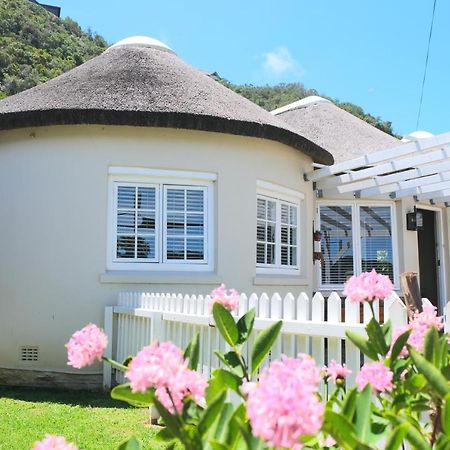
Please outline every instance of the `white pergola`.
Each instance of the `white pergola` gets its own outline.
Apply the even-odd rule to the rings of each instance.
[[[415,201],[445,206],[450,206],[450,132],[435,136],[415,140],[390,148],[329,166],[321,166],[315,170],[305,174],[305,180],[314,182],[314,188],[319,197],[334,197],[344,195],[359,198],[399,199],[406,197],[414,197]]]

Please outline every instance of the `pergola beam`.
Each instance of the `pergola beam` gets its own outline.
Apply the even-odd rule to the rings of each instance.
[[[421,153],[437,148],[450,142],[450,133],[445,133],[440,135],[414,141],[399,145],[395,147],[377,152],[322,168],[312,172],[305,174],[305,178],[309,181],[316,181],[326,177],[344,172],[353,170],[364,167],[369,167],[379,163],[383,163],[386,161],[392,161],[393,155],[397,158],[404,156],[410,156],[414,154]],[[352,178],[360,172],[359,170],[357,173],[352,172]],[[408,167],[414,167],[412,164]],[[382,167],[384,164],[380,164]]]

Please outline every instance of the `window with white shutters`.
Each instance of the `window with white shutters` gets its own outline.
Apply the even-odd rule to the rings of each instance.
[[[113,181],[113,189],[112,216],[113,222],[111,230],[113,250],[110,259],[112,266],[122,269],[133,267],[143,269],[158,266],[162,267],[166,266],[168,270],[177,270],[177,264],[194,267],[206,266],[210,268],[210,256],[207,245],[211,239],[211,230],[208,224],[211,220],[209,203],[211,186],[193,185],[183,185],[164,183],[150,183]]]
[[[298,243],[298,225],[299,205],[279,199],[259,195],[257,199],[256,250],[256,263],[257,267],[265,268],[284,269],[299,269],[298,254],[299,250]]]
[[[378,272],[389,276],[392,281],[396,282],[396,268],[393,235],[393,210],[391,205],[367,205],[356,203],[350,204],[319,204],[319,211],[320,229],[322,233],[321,244],[323,258],[321,268],[321,285],[326,286],[342,286],[352,274],[358,274],[374,269]]]

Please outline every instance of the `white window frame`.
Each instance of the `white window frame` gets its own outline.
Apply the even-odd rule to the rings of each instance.
[[[353,260],[353,272],[356,276],[361,274],[361,254],[360,239],[361,235],[360,230],[360,207],[389,207],[391,214],[392,240],[393,280],[394,290],[400,289],[399,282],[398,244],[397,229],[396,210],[394,202],[372,201],[371,202],[350,200],[346,201],[326,200],[321,200],[317,202],[316,219],[317,229],[321,230],[320,211],[320,206],[332,206],[351,207],[352,221],[352,238]],[[344,284],[323,284],[322,279],[321,268],[318,272],[318,280],[319,290],[325,290],[327,291],[334,290],[338,291],[343,289]]]
[[[302,258],[301,246],[303,243],[300,238],[302,225],[301,221],[302,213],[301,211],[304,194],[300,192],[262,180],[257,180],[256,188],[255,209],[255,254],[256,274],[265,275],[300,275],[302,267]],[[257,263],[256,259],[257,235],[257,199],[259,198],[276,202],[276,225],[275,248],[275,264],[265,264]],[[297,264],[294,266],[285,266],[281,265],[281,203],[292,205],[297,208],[297,247],[296,258]]]
[[[127,167],[110,167],[108,171],[107,255],[106,270],[161,272],[210,272],[214,270],[214,240],[215,236],[214,211],[214,186],[218,176],[213,173]],[[156,261],[143,261],[129,260],[125,261],[116,257],[117,243],[117,208],[116,193],[117,185],[148,186],[158,186],[156,204],[157,202],[157,218],[156,223],[160,224],[156,232]],[[165,214],[164,197],[165,187],[170,185],[186,188],[192,187],[197,188],[203,188],[206,197],[204,205],[205,209],[204,260],[190,260],[186,261],[166,260],[164,249],[166,231],[165,226]]]

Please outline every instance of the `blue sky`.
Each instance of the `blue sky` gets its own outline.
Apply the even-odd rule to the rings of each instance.
[[[205,70],[216,71],[223,77],[235,83],[247,83],[257,85],[297,81],[324,94],[362,106],[367,112],[393,122],[394,130],[400,134],[405,134],[416,129],[416,123],[433,0],[281,0],[215,1],[195,0],[187,1],[129,0],[47,0],[47,3],[61,5],[63,16],[69,16],[78,21],[83,28],[90,27],[112,43],[124,37],[141,34],[154,37],[167,43],[188,63]],[[419,129],[440,133],[450,130],[450,28],[447,23],[450,16],[450,1],[437,0],[437,5],[425,92]]]

